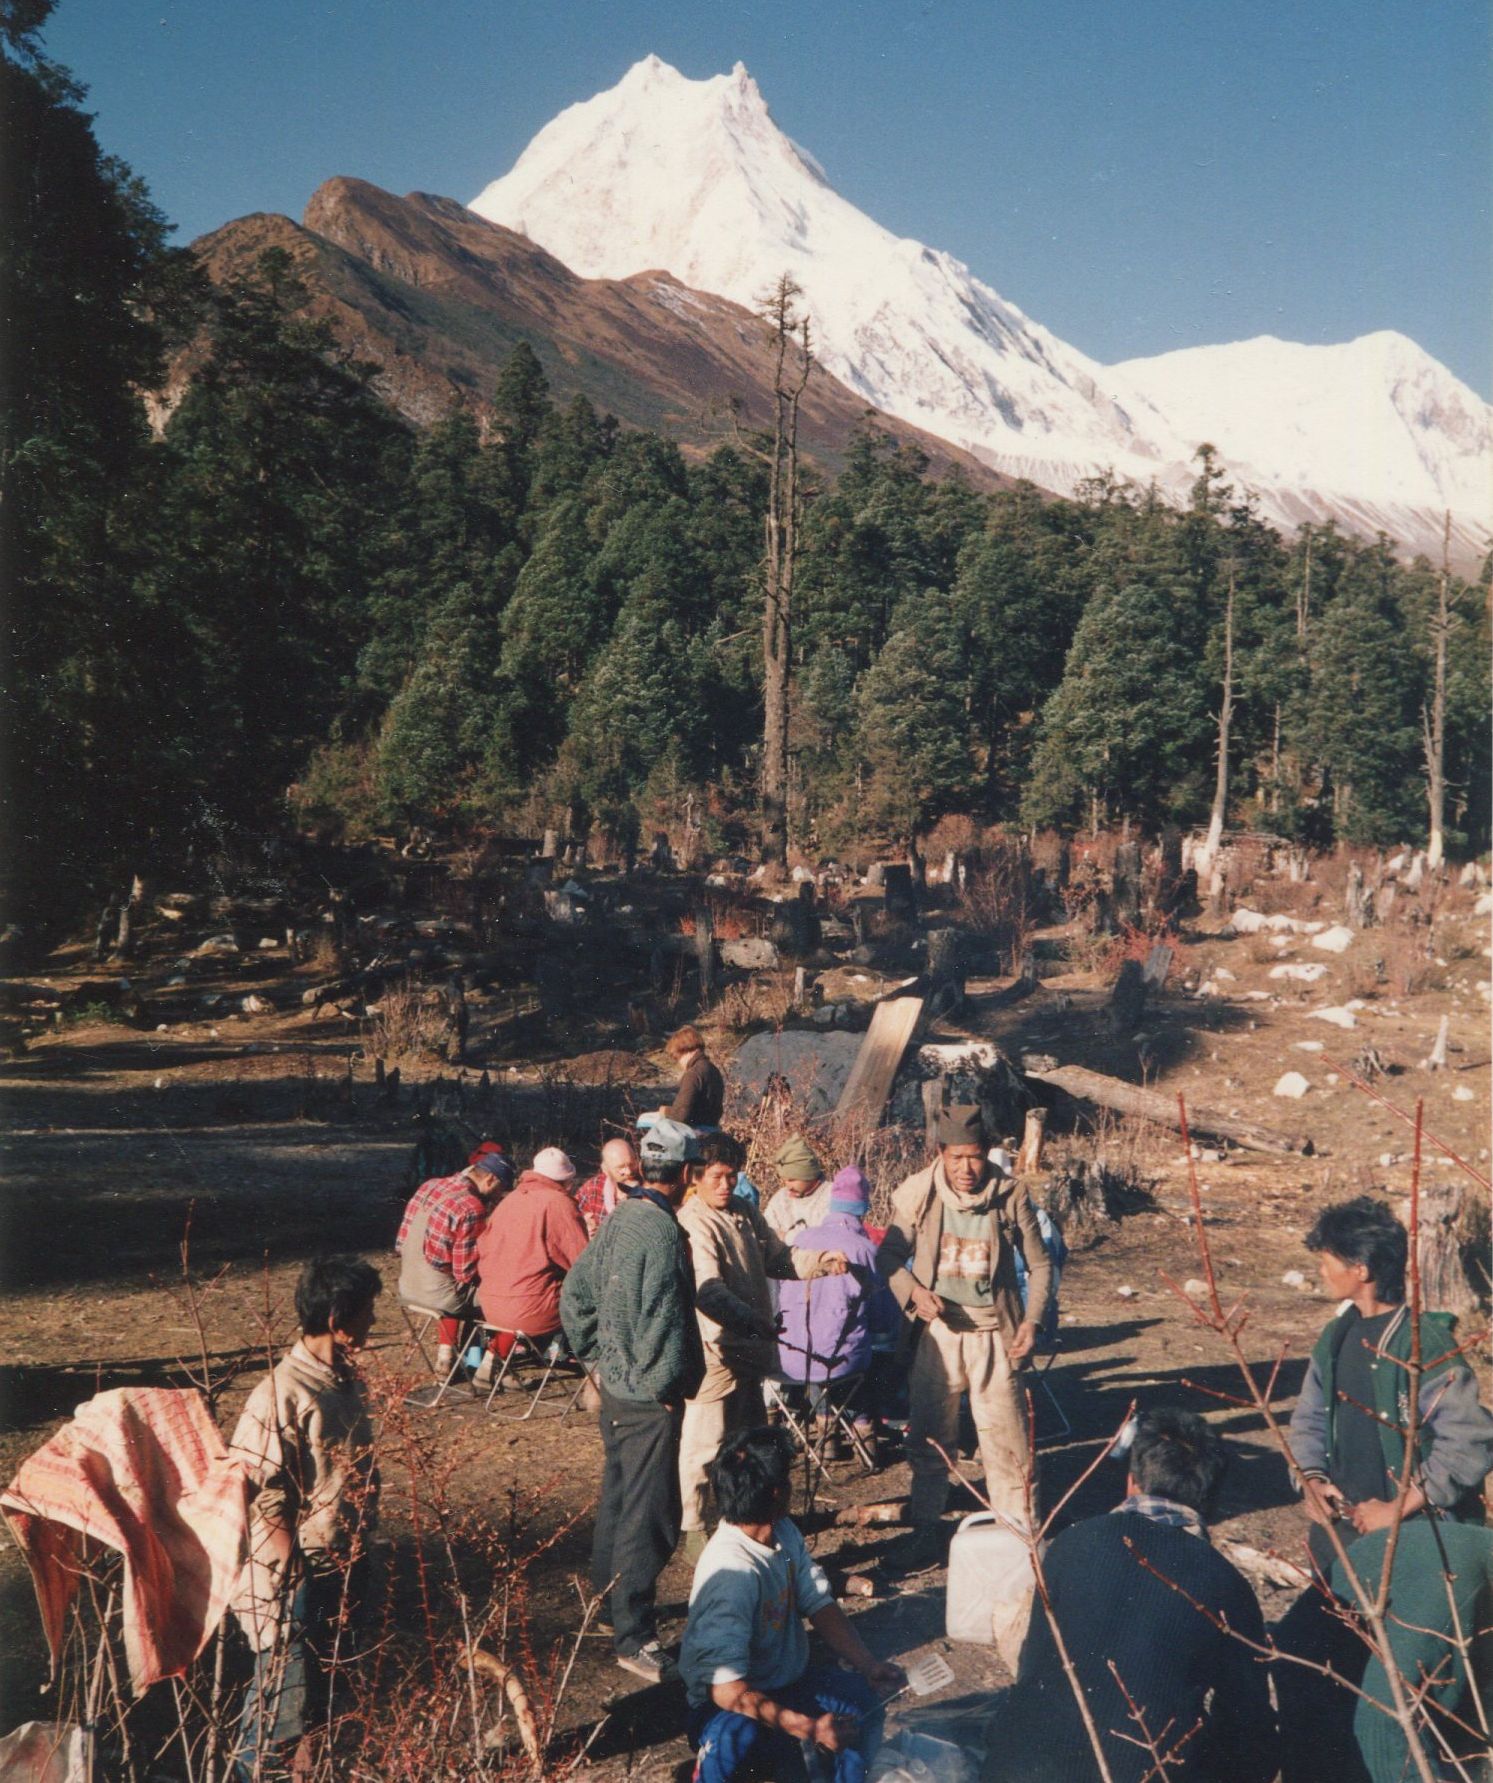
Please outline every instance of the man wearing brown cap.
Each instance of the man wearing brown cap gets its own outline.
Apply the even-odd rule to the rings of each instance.
[[[991,1165],[980,1110],[974,1106],[954,1106],[942,1113],[937,1130],[938,1156],[930,1166],[906,1179],[894,1193],[892,1218],[878,1252],[878,1266],[909,1321],[904,1336],[911,1345],[909,1457],[912,1473],[910,1510],[913,1532],[900,1557],[910,1571],[936,1565],[942,1560],[940,1521],[951,1486],[934,1441],[952,1455],[957,1441],[960,1397],[968,1393],[985,1476],[984,1491],[995,1510],[1025,1521],[1028,1450],[1015,1371],[1032,1351],[1050,1295],[1052,1270],[1027,1190]],[[1030,1274],[1024,1309],[1014,1263],[1018,1247]]]

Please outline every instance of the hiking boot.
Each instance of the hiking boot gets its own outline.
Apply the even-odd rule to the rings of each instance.
[[[884,1564],[887,1570],[903,1574],[914,1574],[933,1570],[943,1565],[945,1558],[945,1546],[941,1524],[933,1523],[915,1526],[908,1535],[899,1539],[886,1554]]]
[[[436,1352],[436,1373],[444,1377],[452,1371],[455,1359],[454,1346],[447,1344],[438,1344]]]
[[[473,1387],[485,1389],[491,1386],[495,1370],[495,1358],[492,1352],[485,1352],[472,1378]]]
[[[646,1643],[632,1654],[618,1654],[617,1661],[619,1667],[653,1684],[676,1682],[680,1675],[676,1662],[656,1639]]]

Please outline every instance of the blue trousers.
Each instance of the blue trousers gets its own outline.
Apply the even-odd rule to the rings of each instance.
[[[865,1783],[869,1759],[881,1741],[882,1707],[874,1689],[859,1676],[833,1667],[810,1668],[796,1682],[769,1693],[774,1701],[793,1711],[817,1716],[827,1712],[859,1719],[862,1728],[856,1746],[834,1753],[818,1750],[804,1753],[805,1767],[813,1783]],[[746,1776],[751,1765],[763,1775],[779,1775],[774,1756],[791,1754],[798,1742],[777,1729],[740,1714],[721,1710],[709,1702],[690,1712],[688,1733],[698,1753],[693,1783],[723,1783]],[[772,1764],[771,1772],[760,1768]]]

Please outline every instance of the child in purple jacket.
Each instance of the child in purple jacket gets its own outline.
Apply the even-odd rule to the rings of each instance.
[[[793,1234],[793,1246],[816,1250],[830,1248],[843,1252],[850,1267],[842,1276],[782,1282],[780,1289],[779,1365],[785,1378],[808,1387],[811,1407],[827,1421],[830,1405],[855,1403],[854,1423],[858,1435],[869,1443],[874,1436],[874,1421],[868,1397],[858,1392],[871,1365],[875,1335],[898,1322],[897,1306],[875,1268],[876,1246],[862,1223],[869,1210],[870,1185],[861,1169],[848,1165],[833,1178],[828,1214],[822,1222]]]

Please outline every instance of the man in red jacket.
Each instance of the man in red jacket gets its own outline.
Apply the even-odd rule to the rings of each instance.
[[[569,1189],[576,1173],[570,1159],[557,1146],[541,1149],[514,1189],[495,1210],[478,1241],[478,1301],[484,1321],[538,1341],[560,1333],[560,1291],[565,1276],[588,1243],[588,1231]],[[493,1354],[486,1355],[476,1378],[479,1384],[492,1377]],[[496,1350],[501,1357],[512,1345],[500,1339]]]

